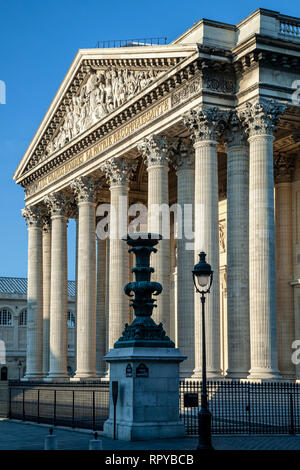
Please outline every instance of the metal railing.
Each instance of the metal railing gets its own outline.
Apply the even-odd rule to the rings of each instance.
[[[298,384],[283,382],[256,383],[220,380],[218,381],[208,381],[208,389],[209,407],[212,414],[212,434],[291,434],[300,433],[300,388]],[[109,383],[63,384],[25,383],[14,381],[9,383],[9,417],[13,419],[97,430],[102,430],[105,421],[109,415]],[[181,381],[179,390],[180,418],[184,422],[187,435],[198,435],[198,406],[200,405],[201,381]]]
[[[103,430],[103,425],[109,414],[109,385],[105,383],[95,385],[53,384],[49,385],[43,384],[25,384],[10,384],[9,393],[9,418],[48,424],[66,426],[96,430]]]
[[[105,48],[128,47],[145,46],[160,45],[165,45],[167,42],[167,37],[154,37],[152,38],[127,39],[123,40],[119,39],[97,41],[95,48]]]
[[[224,381],[208,381],[208,389],[209,407],[212,414],[212,434],[291,434],[300,433],[300,388],[298,384],[283,382],[276,382],[254,383],[222,380]],[[198,414],[197,401],[200,405],[201,389],[201,381],[181,381],[180,386],[180,416],[184,423],[187,435],[198,435]]]

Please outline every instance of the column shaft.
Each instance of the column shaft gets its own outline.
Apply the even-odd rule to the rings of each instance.
[[[51,282],[51,234],[50,223],[45,225],[43,231],[43,374],[46,378],[49,372],[50,343],[50,304]]]
[[[97,292],[96,315],[96,369],[98,377],[104,377],[106,370],[106,363],[103,359],[106,353],[106,314],[105,310],[106,298],[106,241],[99,238],[97,240]]]
[[[282,182],[275,185],[275,207],[276,241],[277,285],[277,319],[278,341],[278,361],[279,371],[283,378],[288,379],[295,379],[295,366],[290,359],[293,353],[292,344],[295,338],[294,303],[294,295],[293,288],[290,284],[293,278],[293,244],[292,209],[292,182]]]
[[[250,320],[251,362],[250,378],[257,379],[270,379],[278,377],[277,360],[276,302],[275,252],[274,202],[273,146],[273,135],[253,135],[249,138],[250,150],[249,185],[249,256]]]
[[[126,229],[124,226],[124,234],[120,225],[120,221],[128,211],[128,182],[119,183],[110,186],[111,200],[111,216],[114,212],[115,218],[111,220],[111,229],[114,222],[114,236],[110,236],[109,280],[110,278],[109,289],[109,349],[113,348],[114,344],[121,335],[125,325],[128,321],[128,301],[124,293],[124,285],[128,282],[129,278],[128,249],[126,243],[120,238],[125,235]]]
[[[95,202],[82,201],[78,203],[79,217],[78,248],[78,271],[77,290],[78,294],[77,299],[77,345],[76,349],[77,361],[77,367],[75,376],[75,380],[80,379],[95,378],[96,376],[96,255],[95,222]]]
[[[153,313],[153,320],[158,323],[162,322],[166,333],[170,335],[170,240],[165,238],[160,243],[159,250],[155,256],[151,257],[151,264],[154,269],[153,280],[162,284],[163,290],[157,303],[157,307]],[[158,209],[162,204],[169,205],[168,166],[164,165],[148,166],[148,232],[163,233],[163,214],[161,211],[158,216]]]
[[[27,300],[28,321],[27,322],[27,342],[26,365],[26,373],[25,380],[41,379],[43,375],[42,369],[43,367],[42,359],[43,345],[43,281],[42,258],[42,229],[40,223],[39,216],[33,211],[27,208],[22,212],[28,223],[28,277]]]
[[[227,320],[228,342],[228,365],[227,376],[235,378],[246,378],[250,368],[250,335],[249,312],[249,230],[248,226],[249,208],[249,154],[248,145],[232,142],[227,146]]]
[[[194,205],[194,189],[195,173],[194,168],[186,169],[188,168],[177,168],[177,202],[180,207],[182,212],[182,237],[178,237],[177,244],[177,290],[178,346],[181,352],[187,359],[180,364],[180,377],[191,377],[195,366],[195,344],[193,340],[194,336],[194,286],[192,280],[191,272],[194,264],[194,252],[190,245],[192,241],[186,238],[185,228],[189,227],[193,231],[193,225],[191,220],[186,220],[188,213],[193,217],[191,209]],[[186,212],[189,206],[191,212]]]
[[[46,381],[68,380],[67,365],[67,281],[66,262],[67,250],[66,242],[67,236],[67,220],[65,216],[53,214],[52,219],[51,257],[51,283],[50,306],[50,365],[49,374]]]
[[[207,260],[211,265],[214,272],[214,276],[213,283],[210,294],[206,296],[206,304],[205,308],[206,316],[206,335],[207,373],[208,377],[215,377],[221,373],[220,364],[220,299],[219,276],[219,236],[218,213],[218,177],[217,144],[216,140],[201,140],[195,142],[195,253],[194,261],[198,262],[198,255],[200,251],[204,251],[207,255]],[[195,293],[195,369],[194,374],[196,377],[200,376],[202,366],[202,362],[200,304],[200,296]]]

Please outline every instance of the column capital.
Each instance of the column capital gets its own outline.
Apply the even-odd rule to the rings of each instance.
[[[50,214],[44,214],[42,218],[42,224],[43,232],[45,233],[49,233],[51,229],[51,218]]]
[[[133,174],[137,167],[137,160],[130,160],[124,157],[114,157],[100,165],[100,169],[106,176],[109,180],[110,188],[119,186],[121,185],[128,184]]]
[[[238,110],[238,115],[242,122],[246,132],[250,138],[255,136],[266,135],[273,136],[273,134],[277,129],[276,125],[279,121],[279,115],[283,114],[287,106],[274,100],[261,100],[253,103],[246,103],[245,108]]]
[[[168,144],[165,135],[152,135],[146,138],[138,144],[138,148],[139,152],[141,152],[147,166],[148,170],[153,167],[163,166],[168,168],[169,161],[168,152]]]
[[[219,136],[221,136],[225,129],[228,121],[229,116],[229,112],[220,110],[218,107],[204,107],[199,110],[192,110],[187,113],[183,118],[183,122],[188,129],[192,131],[191,137],[194,144],[204,141],[212,141],[216,142]]]
[[[50,194],[44,198],[44,203],[48,206],[50,211],[51,211],[51,217],[58,216],[66,217],[67,207],[69,202],[70,202],[68,198],[61,193],[52,193]]]
[[[181,171],[188,170],[195,170],[195,164],[194,149],[190,139],[186,138],[179,138],[175,140],[170,144],[170,159],[177,173]]]
[[[43,213],[40,207],[38,206],[26,206],[22,211],[22,215],[24,218],[28,227],[37,227],[41,228],[42,226],[42,219]]]
[[[71,180],[70,186],[74,193],[77,201],[78,203],[85,202],[90,202],[94,203],[96,198],[96,185],[94,180],[90,177],[80,177],[76,179],[72,181]]]
[[[247,136],[243,127],[241,118],[234,110],[230,115],[228,122],[228,126],[225,138],[225,142],[228,148],[232,147],[247,146],[248,144],[247,140]]]
[[[295,166],[295,160],[294,155],[284,153],[280,153],[274,156],[274,171],[275,183],[291,182]]]

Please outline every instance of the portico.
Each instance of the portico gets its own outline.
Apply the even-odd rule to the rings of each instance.
[[[164,286],[153,315],[155,322],[162,322],[167,333],[187,358],[181,365],[181,378],[199,378],[201,373],[201,328],[199,300],[193,289],[191,272],[199,251],[205,251],[214,271],[213,290],[207,302],[207,377],[255,380],[300,379],[300,369],[291,361],[293,341],[299,339],[300,229],[300,107],[293,97],[294,87],[300,68],[300,41],[289,25],[300,28],[300,21],[268,10],[258,10],[235,26],[202,19],[169,45],[83,50],[79,51],[14,176],[15,181],[25,189],[25,216],[28,227],[28,319],[27,380],[68,381],[67,366],[67,227],[69,218],[76,218],[78,227],[77,256],[77,362],[75,380],[94,380],[107,378],[103,357],[119,338],[130,319],[129,303],[122,289],[132,276],[130,256],[122,239],[134,217],[140,216],[139,211],[127,213],[132,204],[144,204],[148,214],[140,225],[140,232],[165,232],[164,210],[171,207],[170,230],[161,242],[159,251],[150,263],[156,269],[153,278]],[[110,204],[109,236],[98,230],[97,208],[101,204]]]

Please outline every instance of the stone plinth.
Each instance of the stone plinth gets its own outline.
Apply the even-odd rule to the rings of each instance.
[[[112,389],[112,381],[118,381],[119,390],[116,411],[116,437],[120,440],[131,441],[181,437],[185,434],[184,424],[179,419],[179,365],[185,358],[178,349],[172,348],[129,347],[127,348],[113,349],[105,356],[105,360],[110,363],[110,395]],[[109,418],[104,424],[104,435],[108,437],[114,437],[114,411],[112,397],[110,396],[110,407]],[[137,369],[141,363],[148,369],[148,377],[138,376]]]

